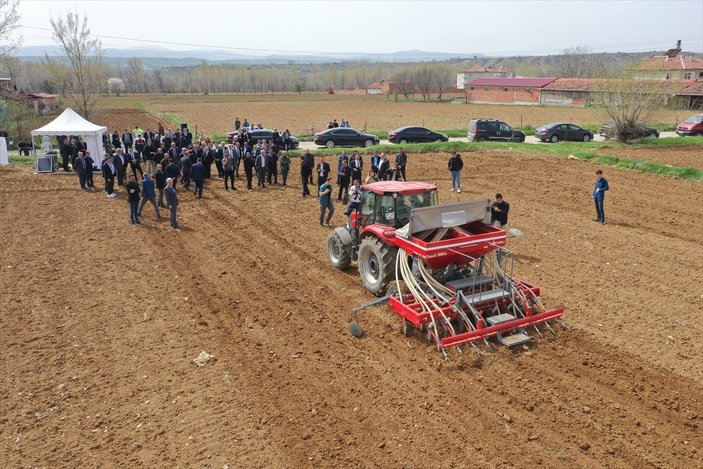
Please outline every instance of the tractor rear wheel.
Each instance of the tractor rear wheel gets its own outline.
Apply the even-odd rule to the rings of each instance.
[[[338,234],[333,231],[328,236],[328,257],[332,266],[340,270],[344,270],[348,268],[351,262],[350,250],[346,248]]]
[[[387,246],[378,239],[374,237],[368,237],[363,239],[359,247],[358,264],[358,268],[361,279],[364,286],[368,291],[379,297],[386,294],[386,287],[395,277],[395,261],[398,249]]]

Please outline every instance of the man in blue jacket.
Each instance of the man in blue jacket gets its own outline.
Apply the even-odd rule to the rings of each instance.
[[[190,179],[194,180],[195,186],[194,193],[198,198],[202,198],[202,192],[205,178],[207,173],[205,167],[202,162],[202,158],[197,158],[196,162],[190,169]]]
[[[608,182],[604,176],[603,178],[603,173],[600,169],[596,171],[596,178],[593,196],[595,203],[596,211],[597,215],[597,219],[601,224],[605,223],[604,207],[604,203],[605,191],[609,190]]]
[[[155,182],[148,173],[145,173],[142,181],[142,185],[141,189],[142,197],[138,210],[138,216],[141,217],[143,209],[147,202],[150,202],[154,207],[156,215],[157,220],[161,219],[159,208],[156,199]]]

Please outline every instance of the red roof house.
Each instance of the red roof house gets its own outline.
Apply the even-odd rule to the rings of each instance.
[[[465,83],[466,98],[467,102],[480,103],[521,104],[540,104],[542,88],[555,80],[555,78],[478,78]]]

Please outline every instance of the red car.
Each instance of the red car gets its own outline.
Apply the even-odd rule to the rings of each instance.
[[[703,114],[696,114],[691,116],[684,121],[679,124],[676,129],[676,133],[680,136],[688,136],[703,135]]]

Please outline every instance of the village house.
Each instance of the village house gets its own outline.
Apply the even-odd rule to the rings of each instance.
[[[703,109],[703,79],[699,79],[687,84],[684,88],[677,93],[679,108],[684,109],[699,110]]]
[[[633,78],[637,80],[694,80],[703,78],[703,60],[689,55],[681,55],[681,41],[679,40],[676,48],[670,49],[662,55],[653,57],[633,67],[630,71],[633,72]]]
[[[541,91],[541,104],[548,105],[577,106],[582,107],[590,104],[590,97],[594,80],[589,78],[558,78],[543,87]]]
[[[515,78],[515,72],[511,70],[503,70],[502,67],[484,66],[474,64],[466,69],[458,72],[457,75],[457,83],[456,85],[457,89],[464,89],[467,82],[479,78]]]
[[[536,105],[541,104],[541,98],[542,88],[557,79],[555,78],[478,78],[465,83],[466,102],[475,103],[520,104]]]
[[[381,80],[383,81],[372,83],[367,86],[367,94],[382,94],[386,95],[397,94],[402,94],[403,89],[409,89],[413,87],[408,82],[404,82],[408,84],[403,87],[403,82],[388,80]]]

